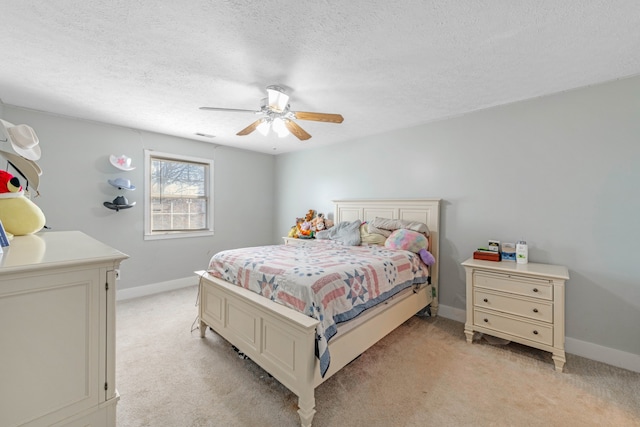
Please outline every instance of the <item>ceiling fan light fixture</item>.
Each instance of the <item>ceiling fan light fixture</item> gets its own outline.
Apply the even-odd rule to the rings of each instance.
[[[261,123],[257,126],[257,130],[264,136],[268,136],[267,135],[269,132],[271,125],[270,121],[265,119],[263,119]]]
[[[289,97],[281,86],[272,85],[267,87],[268,99],[268,107],[277,112],[282,112],[288,107]]]
[[[288,136],[290,132],[289,131],[286,126],[283,119],[278,117],[273,120],[272,125],[273,130],[277,133],[280,138],[282,138]]]

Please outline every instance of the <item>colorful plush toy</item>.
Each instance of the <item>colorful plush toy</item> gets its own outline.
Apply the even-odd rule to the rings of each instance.
[[[428,239],[424,234],[414,231],[406,229],[399,229],[392,232],[385,242],[385,247],[393,249],[400,249],[409,251],[418,254],[426,265],[432,265],[435,263],[435,259],[432,254],[428,251]]]
[[[314,232],[311,227],[311,222],[306,220],[306,217],[304,221],[298,222],[298,228],[297,237],[300,238],[311,238],[314,236]]]
[[[18,179],[8,172],[0,170],[0,220],[9,238],[13,235],[25,235],[34,233],[40,230],[44,227],[46,221],[43,213],[37,205],[24,196],[24,192]]]
[[[325,221],[324,214],[322,213],[318,213],[316,217],[312,220],[312,227],[317,233],[317,231],[321,231],[325,229]]]
[[[309,209],[305,217],[305,219],[307,222],[311,222],[315,216],[315,212],[313,209]]]

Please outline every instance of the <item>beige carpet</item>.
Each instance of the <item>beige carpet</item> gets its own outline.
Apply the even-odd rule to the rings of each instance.
[[[568,354],[564,373],[555,373],[550,354],[516,344],[496,345],[482,339],[472,345],[466,343],[462,324],[448,319],[414,317],[316,389],[316,410],[313,427],[363,426],[640,426],[640,374]],[[251,361],[241,358],[228,343],[209,330],[205,339],[200,339],[198,330],[191,332],[197,312],[196,303],[197,287],[193,287],[117,303],[117,387],[121,396],[118,406],[118,427],[275,426],[298,426],[297,398]]]

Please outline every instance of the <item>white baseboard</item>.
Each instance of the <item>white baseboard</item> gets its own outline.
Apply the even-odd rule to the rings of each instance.
[[[572,354],[605,363],[614,366],[633,371],[640,372],[640,355],[626,352],[583,341],[568,337],[565,337],[565,351]],[[440,304],[438,310],[438,316],[464,323],[466,322],[466,311],[453,307]]]
[[[167,291],[169,291],[197,285],[198,283],[198,277],[195,276],[179,279],[142,286],[119,290],[116,291],[116,301],[121,301],[139,297],[151,295]]]
[[[573,338],[565,337],[565,351],[569,353],[615,366],[640,373],[640,355],[635,354],[579,340]]]

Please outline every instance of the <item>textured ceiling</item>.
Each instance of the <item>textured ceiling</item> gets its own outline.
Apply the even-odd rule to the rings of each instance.
[[[274,154],[331,144],[419,124],[480,109],[640,74],[640,4],[637,0],[451,1],[409,0],[393,1],[175,0],[0,0],[0,47],[0,99],[5,104]],[[313,137],[304,143],[291,136],[234,135],[258,118],[252,114],[198,110],[200,106],[258,109],[269,84],[277,84],[288,90],[292,110],[339,113],[346,118],[342,124],[297,121]],[[213,139],[198,137],[196,133],[216,135]]]

